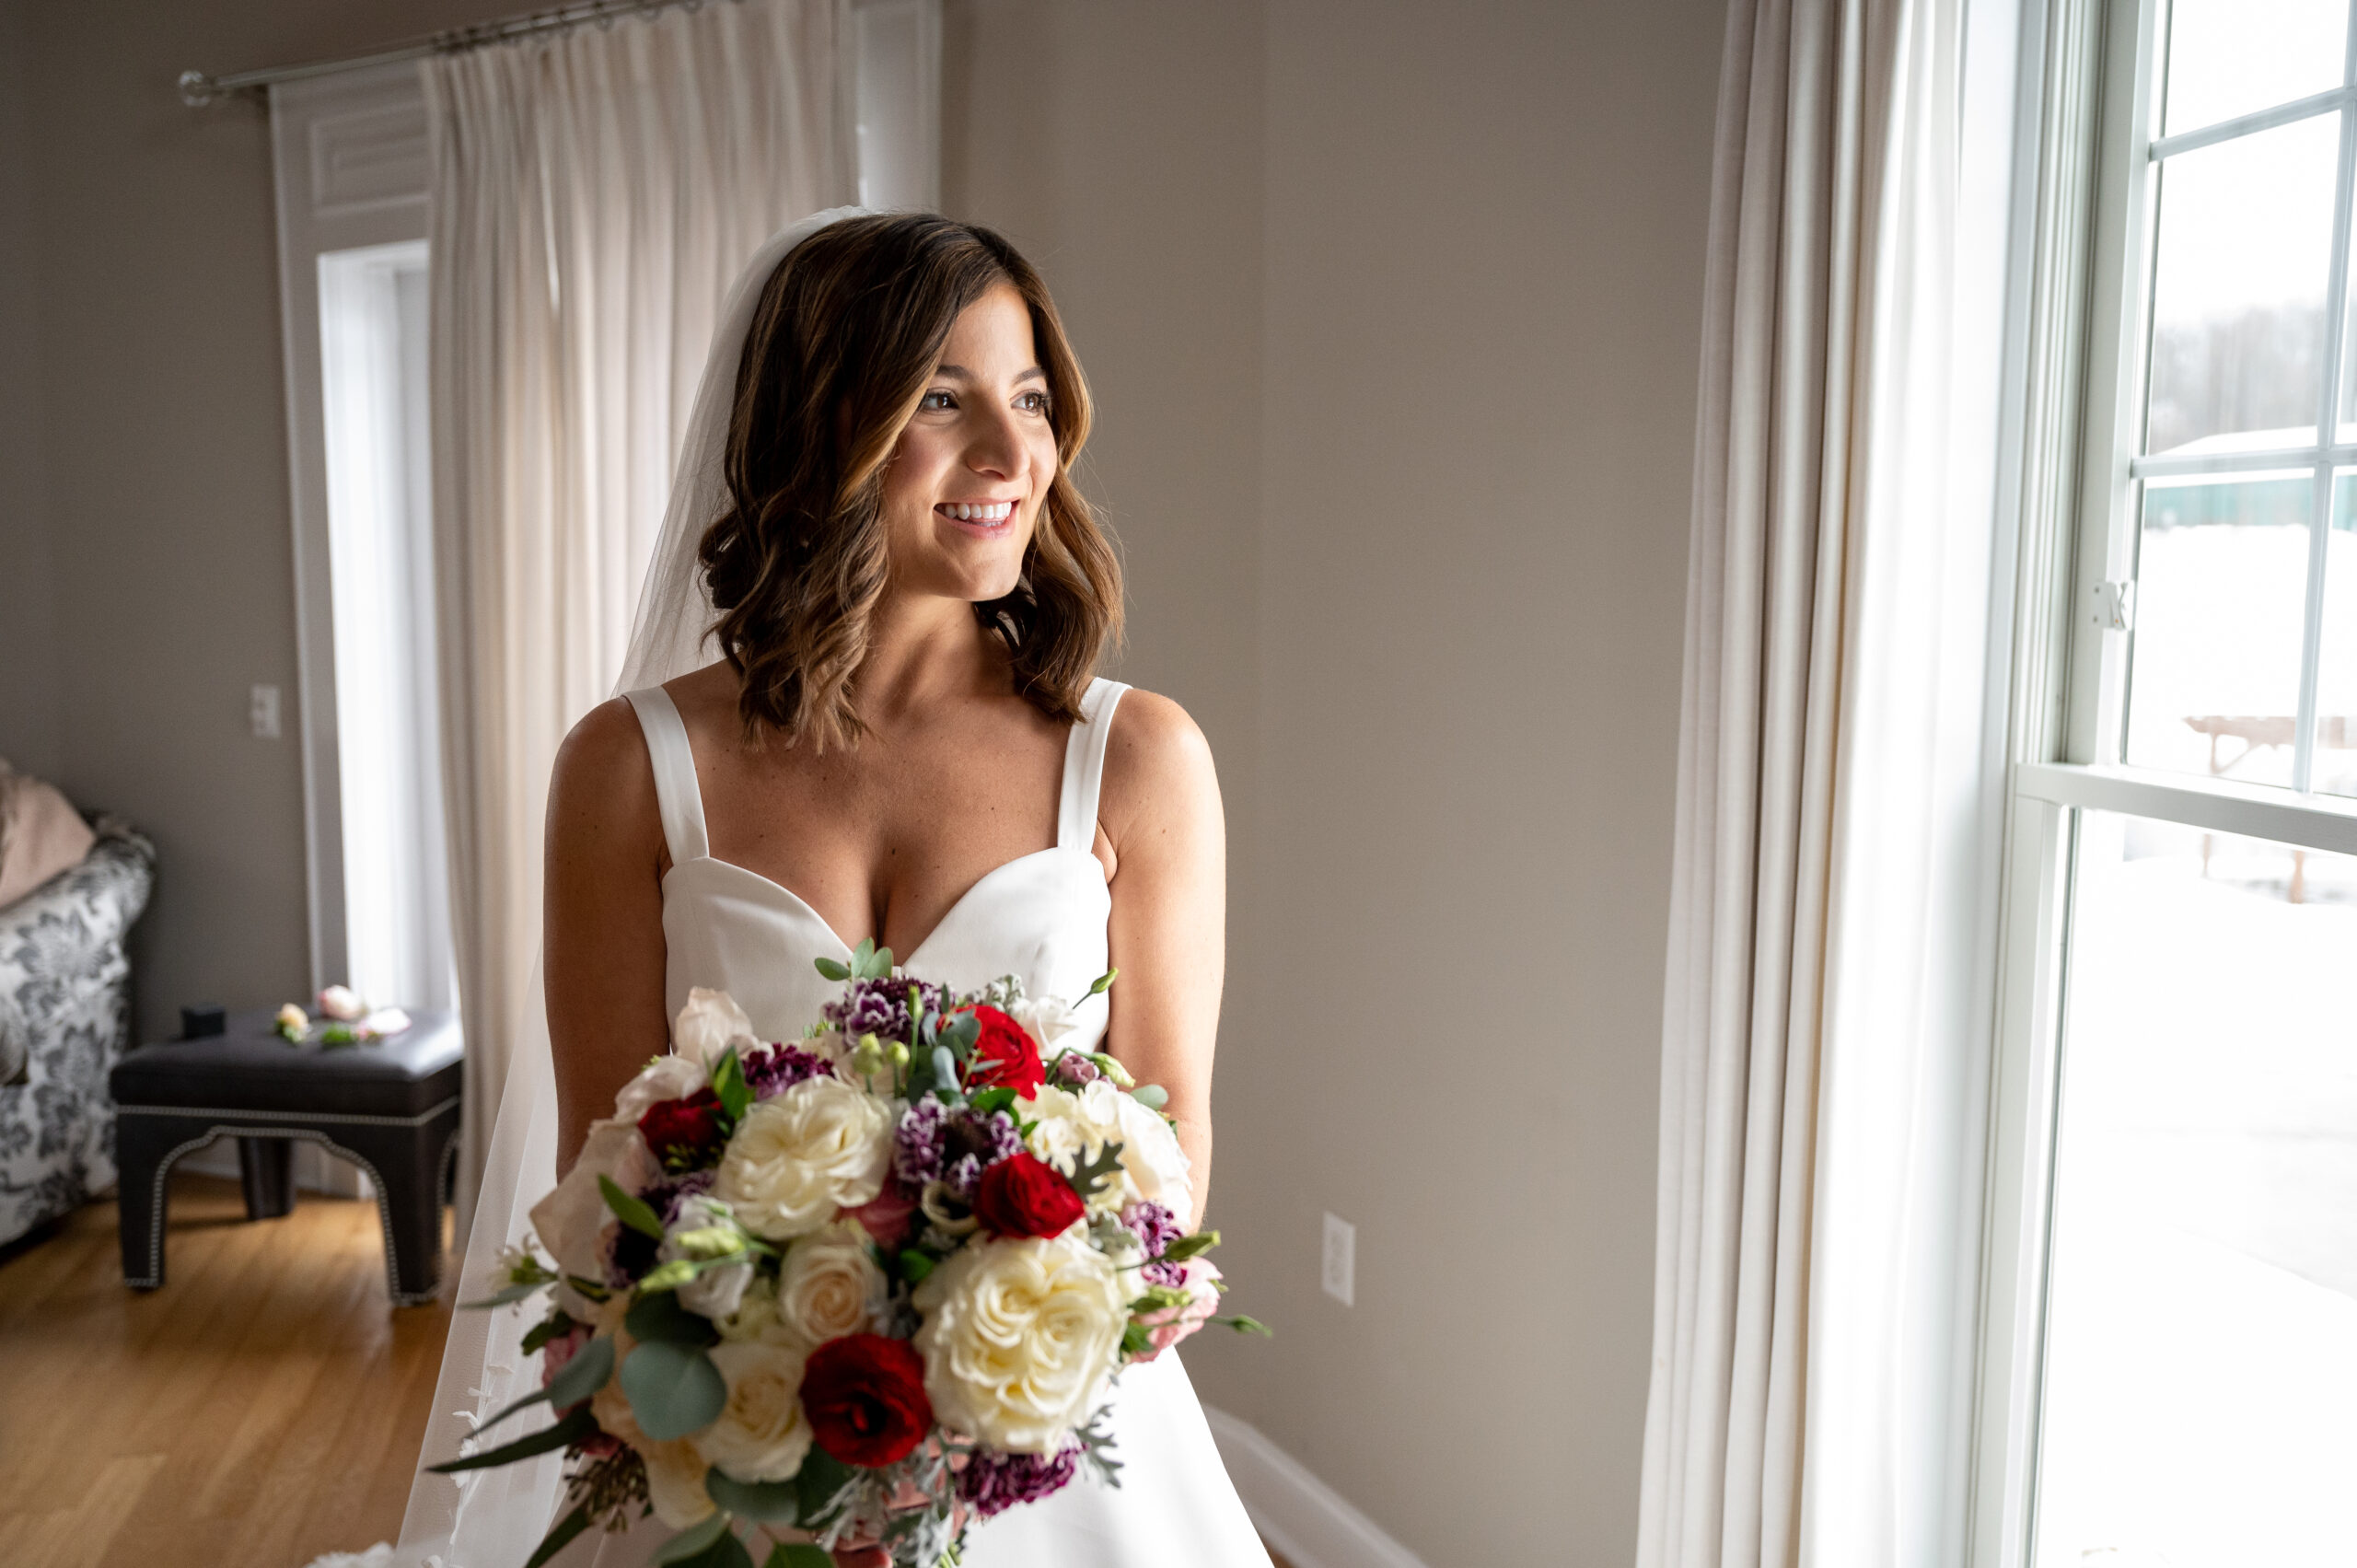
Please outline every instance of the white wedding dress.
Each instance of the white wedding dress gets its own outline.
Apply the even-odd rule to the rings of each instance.
[[[1121,1485],[1109,1488],[1084,1471],[1054,1496],[1006,1511],[971,1528],[963,1562],[978,1568],[1267,1568],[1270,1562],[1231,1484],[1177,1352],[1124,1370],[1115,1383],[1113,1426]],[[727,990],[764,1040],[801,1039],[839,988],[816,973],[815,958],[849,959],[850,948],[792,889],[710,854],[694,760],[676,706],[659,685],[627,693],[646,736],[671,866],[663,882],[668,1010],[676,1015],[695,985]],[[1066,747],[1056,844],[999,865],[970,887],[901,964],[911,973],[958,991],[971,991],[1004,974],[1018,975],[1029,995],[1079,997],[1109,966],[1107,923],[1111,902],[1101,864],[1092,852],[1107,731],[1124,686],[1100,679],[1089,688]],[[649,1519],[625,1536],[581,1536],[554,1561],[558,1568],[642,1568],[672,1532]],[[1101,995],[1082,1005],[1078,1031],[1058,1042],[1092,1050],[1105,1032],[1107,1004]]]

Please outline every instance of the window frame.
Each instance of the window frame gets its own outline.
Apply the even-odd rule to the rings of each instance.
[[[2000,902],[1996,1024],[1991,1061],[1967,1561],[1976,1568],[2028,1568],[2034,1543],[2054,1166],[2071,947],[2069,919],[2080,812],[2111,811],[2344,854],[2357,854],[2357,800],[2126,765],[2119,755],[2132,633],[2114,625],[2107,584],[2133,581],[2139,488],[2134,470],[2149,365],[2151,248],[2156,193],[2151,142],[2164,0],[2049,0],[2027,13],[2015,214],[2018,356],[2007,381],[2014,437],[2014,590],[2007,734],[2008,791]],[[2357,66],[2329,96],[2344,106],[2328,318],[2332,328],[2317,444],[2332,450],[2345,347],[2352,164],[2357,155]],[[2331,532],[2328,509],[2314,517],[2301,690],[2301,785],[2313,750],[2322,577],[2313,559]]]

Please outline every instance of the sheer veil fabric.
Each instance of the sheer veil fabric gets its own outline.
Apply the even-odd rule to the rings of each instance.
[[[507,1568],[528,1560],[558,1512],[563,1491],[561,1453],[457,1478],[432,1474],[425,1467],[453,1458],[480,1421],[537,1388],[537,1365],[520,1347],[528,1320],[515,1311],[460,1311],[454,1316],[395,1562],[424,1568]],[[725,505],[723,459],[737,368],[763,285],[784,258],[810,233],[862,209],[842,206],[804,218],[777,233],[754,254],[726,296],[688,423],[664,518],[649,563],[616,694],[664,682],[711,661],[707,634],[714,614],[696,555],[702,532]],[[515,1040],[506,1086],[490,1142],[459,1281],[459,1300],[479,1300],[494,1293],[501,1254],[530,1237],[528,1210],[554,1183],[557,1115],[551,1049],[536,972],[527,1031]]]

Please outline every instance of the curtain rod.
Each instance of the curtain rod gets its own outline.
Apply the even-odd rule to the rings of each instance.
[[[201,108],[228,97],[259,92],[269,86],[446,53],[458,52],[545,33],[563,31],[591,24],[604,26],[621,18],[678,7],[695,9],[707,0],[580,0],[555,9],[447,30],[358,55],[286,66],[262,68],[216,76],[196,70],[184,71],[177,80],[180,94],[189,108]]]

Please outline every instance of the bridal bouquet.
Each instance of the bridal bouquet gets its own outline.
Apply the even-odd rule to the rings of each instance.
[[[436,1467],[445,1472],[494,1466],[563,1449],[571,1504],[526,1568],[536,1568],[592,1525],[620,1530],[648,1510],[678,1532],[658,1562],[751,1568],[738,1521],[778,1537],[766,1568],[824,1568],[831,1548],[880,1543],[900,1568],[955,1563],[969,1524],[1058,1491],[1085,1465],[1111,1485],[1119,1468],[1103,1419],[1112,1377],[1213,1321],[1262,1332],[1249,1318],[1218,1317],[1217,1233],[1180,1234],[1190,1176],[1156,1086],[1137,1086],[1112,1056],[1054,1047],[1072,1026],[1070,1004],[1026,995],[1012,977],[965,996],[893,970],[891,951],[863,943],[849,966],[819,959],[820,973],[845,985],[806,1040],[763,1044],[726,993],[697,989],[675,1024],[673,1054],[656,1058],[621,1091],[613,1117],[595,1123],[576,1166],[531,1214],[540,1246],[505,1259],[506,1285],[485,1307],[547,1295],[547,1313],[523,1342],[543,1358],[543,1388],[483,1425],[545,1401],[560,1419],[538,1434]]]

